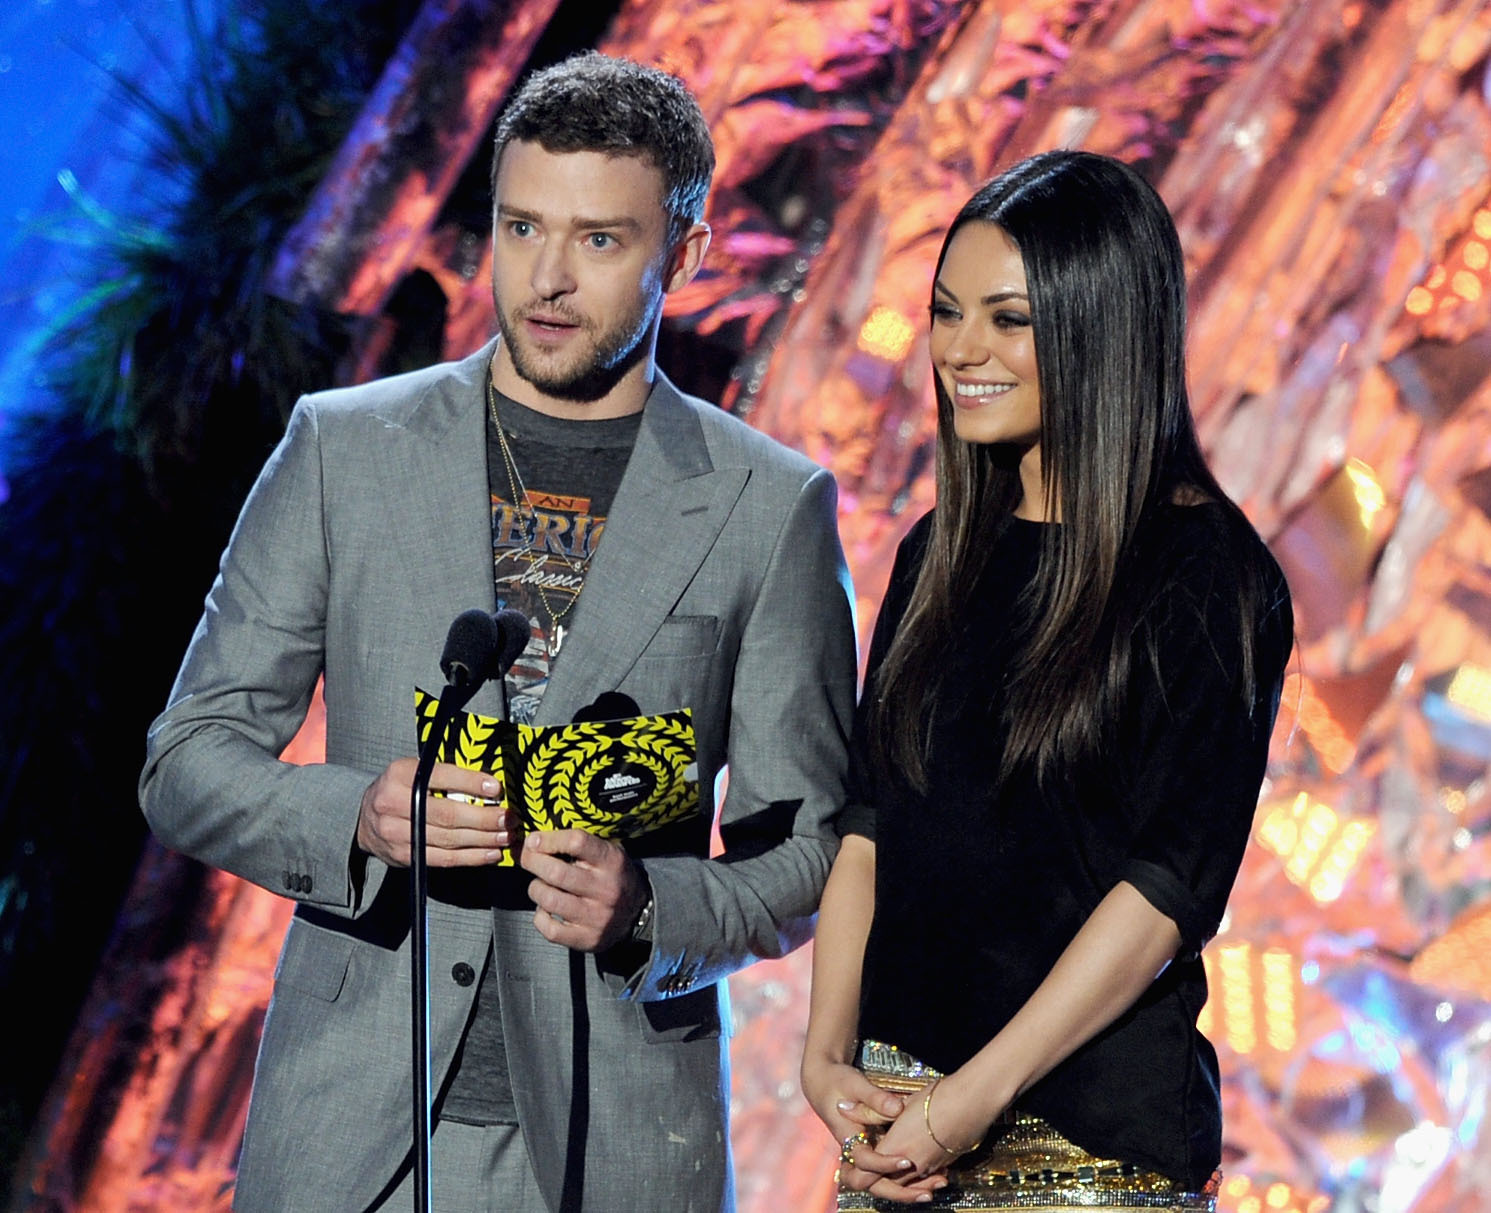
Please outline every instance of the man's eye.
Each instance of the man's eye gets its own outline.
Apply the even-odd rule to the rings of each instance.
[[[512,235],[519,238],[526,238],[533,233],[533,228],[532,224],[526,221],[514,221],[509,225],[509,229]]]
[[[598,249],[604,249],[612,247],[616,243],[614,238],[610,234],[597,232],[589,234],[588,241],[591,247]]]

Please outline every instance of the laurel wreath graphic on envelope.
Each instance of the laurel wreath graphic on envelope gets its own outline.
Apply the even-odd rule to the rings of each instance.
[[[605,838],[632,839],[700,812],[696,743],[691,708],[662,714],[547,726],[520,725],[471,712],[459,712],[438,749],[437,759],[466,769],[488,771],[502,779],[510,808],[518,814],[526,831],[577,828]],[[439,708],[439,698],[416,687],[414,694],[419,744],[425,746]],[[508,850],[496,866],[514,866],[513,851]]]

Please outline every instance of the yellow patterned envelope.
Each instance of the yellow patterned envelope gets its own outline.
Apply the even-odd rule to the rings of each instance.
[[[439,749],[438,760],[464,768],[496,774],[503,782],[510,807],[518,814],[526,831],[577,828],[606,838],[629,839],[695,815],[700,811],[696,744],[690,708],[664,714],[547,726],[522,725],[461,711]],[[440,704],[438,698],[416,687],[415,706],[419,743],[424,747]],[[497,866],[514,866],[513,852],[508,851]]]

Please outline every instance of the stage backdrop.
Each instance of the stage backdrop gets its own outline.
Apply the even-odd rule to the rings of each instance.
[[[1191,276],[1193,395],[1215,470],[1268,539],[1294,586],[1299,638],[1250,852],[1224,928],[1205,954],[1213,990],[1203,1019],[1222,1056],[1227,1127],[1223,1208],[1231,1213],[1466,1213],[1491,1206],[1491,1142],[1484,1119],[1491,1064],[1491,330],[1490,11],[1483,0],[799,0],[775,3],[627,0],[598,36],[599,47],[677,71],[700,96],[720,149],[708,272],[672,302],[665,357],[682,380],[831,467],[841,482],[843,532],[867,637],[897,541],[930,504],[932,436],[925,316],[932,263],[945,222],[980,181],[1020,156],[1051,146],[1080,146],[1136,161],[1156,183],[1178,219]],[[24,1209],[225,1210],[271,970],[289,903],[151,850],[38,1133]],[[355,375],[371,373],[397,321],[400,292],[439,287],[449,355],[473,349],[491,329],[485,220],[454,204],[484,172],[487,125],[548,25],[576,10],[551,0],[429,0],[275,267],[276,291],[366,318]],[[809,957],[806,951],[734,978],[734,1128],[742,1210],[823,1210],[831,1203],[832,1144],[797,1090]],[[165,928],[183,896],[198,907],[188,938]],[[316,713],[286,760],[317,759]]]

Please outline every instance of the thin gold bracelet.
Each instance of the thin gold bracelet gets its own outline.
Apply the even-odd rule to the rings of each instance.
[[[946,1146],[935,1134],[930,1123],[930,1105],[933,1093],[941,1081],[940,1076],[928,1085],[923,1102],[923,1109],[924,1125],[929,1136],[942,1152],[950,1157],[954,1157],[977,1149],[982,1143],[982,1137],[971,1145],[960,1149],[953,1149]]]

